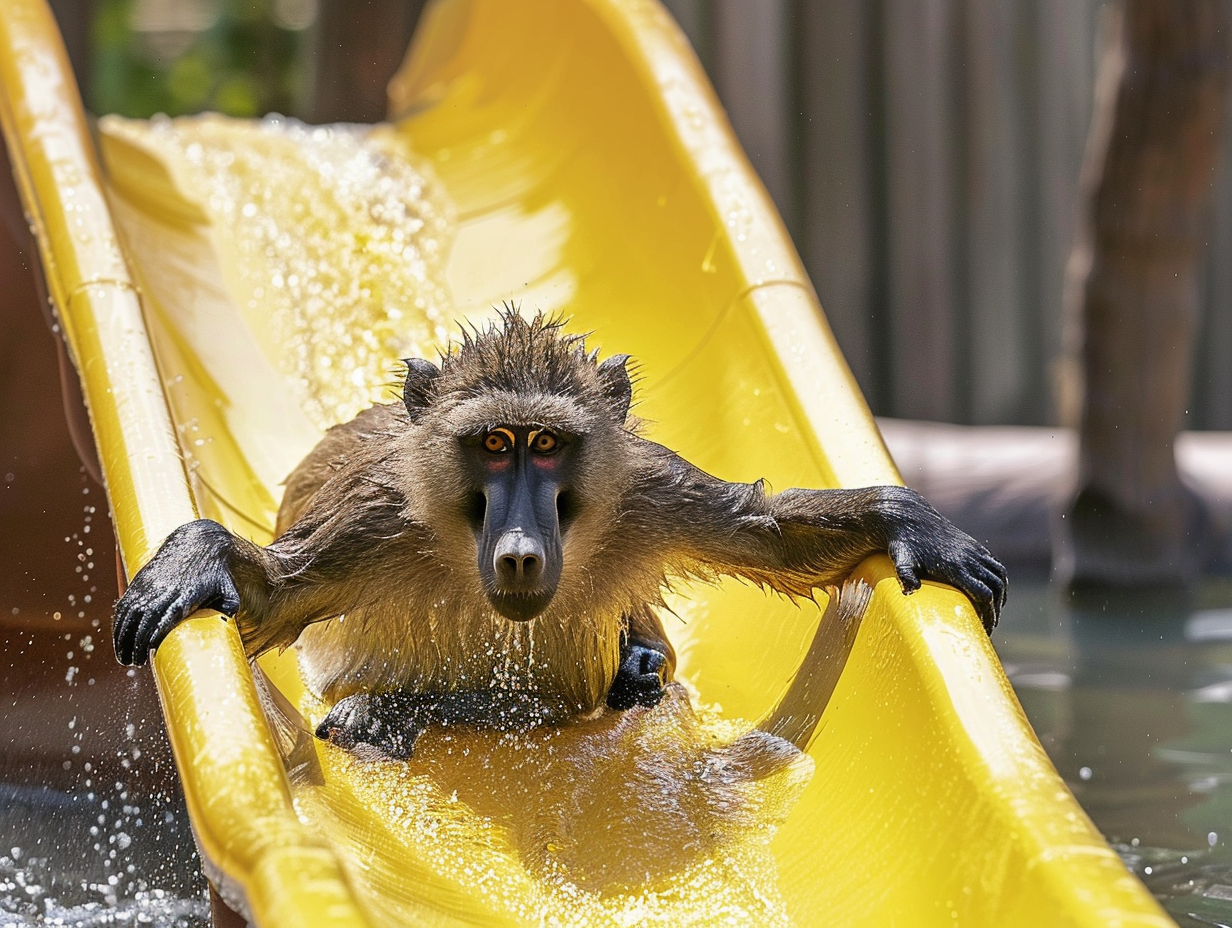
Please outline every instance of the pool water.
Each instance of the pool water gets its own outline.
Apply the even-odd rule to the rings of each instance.
[[[88,928],[95,926],[147,925],[168,928],[203,928],[209,924],[209,907],[182,807],[174,798],[132,796],[123,789],[62,791],[1,785],[0,790],[0,925],[7,927],[43,925]]]
[[[993,641],[1023,705],[1049,756],[1091,817],[1128,864],[1182,927],[1232,925],[1232,587],[1212,581],[1191,597],[1167,593],[1071,597],[1045,583],[1016,583]]]

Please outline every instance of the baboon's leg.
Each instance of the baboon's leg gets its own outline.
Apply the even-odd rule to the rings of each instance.
[[[567,717],[571,711],[560,701],[530,693],[493,689],[489,690],[430,693],[403,691],[353,694],[338,701],[316,729],[316,736],[349,750],[365,745],[387,758],[404,759],[411,756],[416,742],[429,725],[466,725],[515,731],[528,729]]]

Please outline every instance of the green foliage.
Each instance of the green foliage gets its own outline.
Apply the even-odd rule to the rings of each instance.
[[[276,0],[217,0],[196,5],[217,14],[202,30],[162,34],[135,29],[133,12],[138,0],[97,0],[91,34],[93,63],[87,101],[91,111],[146,118],[160,112],[172,116],[209,110],[245,118],[272,112],[295,115],[300,106],[304,78],[302,60],[304,32],[286,28],[275,19]]]

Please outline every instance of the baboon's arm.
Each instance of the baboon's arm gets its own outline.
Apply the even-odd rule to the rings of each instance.
[[[248,615],[264,615],[269,601],[272,567],[266,552],[252,543],[233,535],[221,525],[209,520],[198,520],[176,528],[151,559],[136,574],[116,606],[113,639],[118,659],[125,664],[144,664],[150,649],[157,646],[173,627],[199,609],[213,609],[233,616],[242,609]]]
[[[265,549],[235,535],[216,522],[201,519],[177,528],[136,576],[116,606],[113,638],[118,656],[123,663],[142,663],[174,626],[200,608],[212,608],[234,617],[249,657],[292,644],[307,625],[342,614],[388,592],[375,578],[391,575],[388,558],[401,559],[401,569],[414,568],[416,528],[401,515],[405,499],[390,481],[386,461],[392,444],[386,440],[402,407],[378,406],[333,429],[291,476],[279,520],[280,536]]]
[[[234,535],[220,524],[207,520],[198,520],[179,527],[166,540],[152,559],[137,573],[116,606],[113,638],[117,655],[123,664],[144,664],[150,649],[156,647],[171,629],[199,609],[213,609],[235,617],[249,657],[271,648],[291,645],[306,624],[339,614],[349,608],[347,584],[321,582],[317,571],[298,571],[295,561]]]
[[[413,543],[410,558],[399,544],[414,532],[400,514],[401,497],[358,467],[343,470],[313,498],[294,526],[267,548],[238,537],[216,522],[198,519],[175,530],[146,565],[135,576],[116,606],[113,634],[117,655],[123,663],[142,663],[171,629],[198,609],[211,608],[234,617],[250,658],[273,648],[291,646],[306,625],[336,616],[364,604],[367,598],[382,595],[384,588],[373,580],[389,567],[387,557],[402,558],[403,567],[413,567]]]
[[[740,576],[789,595],[808,596],[814,588],[840,583],[861,560],[876,552],[889,553],[904,591],[914,592],[926,578],[955,586],[970,598],[987,631],[996,625],[1008,586],[1003,566],[981,545],[940,515],[916,492],[898,485],[836,490],[790,489],[778,494],[766,494],[762,483],[729,483],[710,476],[669,451],[646,443],[661,472],[656,480],[642,480],[635,507],[647,524],[640,527],[647,537],[662,539],[668,563],[685,572],[696,571]]]

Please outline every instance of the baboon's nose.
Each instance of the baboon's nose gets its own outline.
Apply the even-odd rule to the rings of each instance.
[[[499,541],[494,552],[494,564],[498,580],[501,584],[516,587],[525,587],[537,585],[542,576],[544,568],[544,546],[536,539],[519,530],[512,530],[504,534]]]

